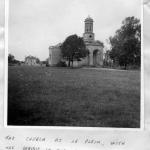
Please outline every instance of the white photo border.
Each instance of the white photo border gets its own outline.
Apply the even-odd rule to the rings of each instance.
[[[4,36],[5,42],[5,65],[4,63],[5,68],[5,72],[4,93],[4,127],[9,128],[16,128],[33,129],[53,129],[58,130],[56,129],[74,130],[88,130],[99,131],[103,130],[110,131],[143,131],[144,129],[144,57],[143,40],[143,0],[141,0],[141,37],[141,88],[140,95],[141,93],[140,106],[140,128],[124,128],[106,127],[74,127],[66,126],[68,127],[58,126],[16,126],[8,125],[7,122],[8,116],[7,118],[8,112],[8,75],[8,34],[9,12],[9,0],[5,0],[5,37]]]

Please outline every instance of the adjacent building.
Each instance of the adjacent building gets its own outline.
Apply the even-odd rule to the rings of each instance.
[[[25,64],[28,65],[32,66],[37,65],[38,65],[37,60],[37,58],[33,56],[30,55],[30,56],[25,57]]]

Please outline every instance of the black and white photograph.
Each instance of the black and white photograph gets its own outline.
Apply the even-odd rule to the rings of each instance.
[[[142,80],[141,75],[143,68],[142,69],[141,28],[141,0],[63,0],[9,0],[8,23],[8,56],[7,111],[7,126],[28,126],[69,127],[82,127],[115,128],[135,128],[140,129],[142,125],[142,110],[141,106],[142,100]]]

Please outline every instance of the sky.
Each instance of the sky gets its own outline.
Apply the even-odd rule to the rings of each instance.
[[[17,60],[24,60],[25,56],[31,55],[37,57],[41,60],[45,60],[49,57],[49,52],[48,47],[53,46],[64,41],[66,37],[73,34],[77,34],[78,36],[82,36],[84,31],[84,22],[85,18],[89,15],[93,18],[94,22],[94,27],[95,39],[102,41],[106,45],[108,44],[107,40],[109,37],[114,35],[116,30],[120,28],[122,22],[126,17],[133,16],[140,19],[141,14],[140,10],[141,6],[141,0],[10,0],[9,5],[9,19],[8,40],[9,46],[8,44],[9,53],[13,54]]]

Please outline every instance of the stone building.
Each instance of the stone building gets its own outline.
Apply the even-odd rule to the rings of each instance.
[[[60,43],[55,46],[50,46],[49,49],[49,55],[48,64],[51,66],[55,66],[56,65],[61,61],[62,57],[60,46],[62,44]]]
[[[79,66],[85,65],[88,66],[102,66],[103,64],[103,50],[104,46],[103,45],[100,41],[96,40],[95,39],[95,34],[93,32],[93,20],[91,17],[87,17],[84,22],[85,24],[85,29],[83,35],[83,37],[86,47],[89,51],[89,55],[85,58],[81,59],[81,61],[77,62],[75,62],[73,63]],[[62,44],[59,44],[55,46],[50,46],[49,49],[49,64],[50,66],[54,66],[59,62],[60,62],[62,58],[60,46]]]
[[[34,65],[38,65],[37,62],[37,58],[32,56],[29,56],[25,57],[25,64],[28,65],[33,66]]]

